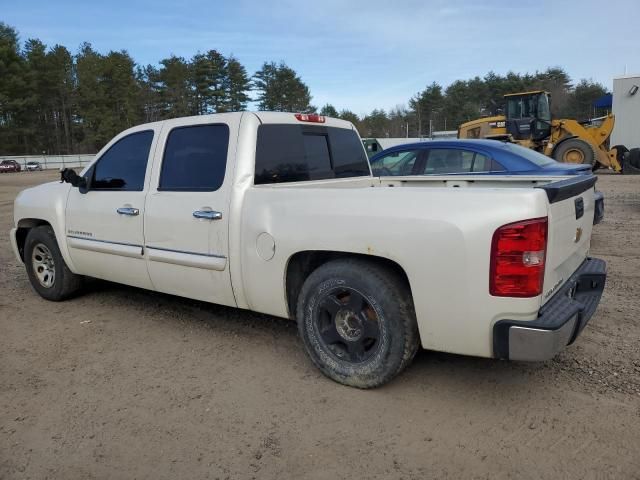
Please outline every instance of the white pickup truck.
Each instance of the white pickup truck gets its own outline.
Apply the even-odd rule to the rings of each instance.
[[[519,360],[546,360],[574,341],[594,312],[605,284],[605,262],[588,257],[594,212],[594,176],[551,177],[373,177],[360,138],[350,122],[313,115],[242,112],[175,119],[133,127],[114,138],[79,175],[64,170],[63,181],[44,184],[21,192],[16,200],[11,240],[15,254],[25,265],[31,285],[43,298],[58,301],[76,294],[85,275],[161,292],[296,319],[306,351],[319,370],[338,382],[362,388],[379,386],[403,371],[419,347],[474,356]]]

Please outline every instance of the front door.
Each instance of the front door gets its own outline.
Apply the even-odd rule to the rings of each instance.
[[[144,288],[152,288],[143,254],[143,219],[150,167],[150,159],[155,133],[154,129],[147,129],[127,134],[116,140],[97,160],[84,175],[88,181],[88,191],[82,194],[78,188],[71,188],[66,207],[66,238],[72,262],[77,269],[77,273]]]
[[[153,285],[158,291],[225,305],[236,306],[231,285],[228,250],[229,205],[235,155],[235,142],[228,140],[237,138],[239,122],[230,115],[227,123],[220,115],[214,124],[205,117],[189,119],[187,126],[182,118],[179,123],[166,121],[161,132],[157,158],[162,160],[153,172],[150,189],[146,201],[144,224],[145,236],[145,249],[148,259],[148,269]]]

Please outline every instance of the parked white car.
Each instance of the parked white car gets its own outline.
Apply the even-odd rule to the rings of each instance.
[[[42,171],[43,169],[42,165],[39,162],[35,161],[30,161],[26,163],[25,168],[26,171]]]
[[[350,122],[313,115],[244,112],[181,118],[133,127],[116,136],[79,175],[64,170],[64,183],[52,182],[22,191],[16,199],[11,240],[17,258],[24,262],[32,287],[45,299],[59,301],[77,293],[84,275],[190,298],[296,319],[308,355],[324,374],[338,382],[362,388],[378,386],[393,378],[408,365],[419,347],[461,354],[519,360],[547,360],[576,339],[599,303],[606,277],[604,261],[588,257],[594,212],[594,176],[550,177],[372,177],[360,138]]]

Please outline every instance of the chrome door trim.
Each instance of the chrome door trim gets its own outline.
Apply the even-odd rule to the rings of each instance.
[[[157,247],[145,246],[149,260],[159,262],[198,268],[202,268],[212,270],[222,271],[226,268],[227,258],[221,255],[192,252]]]
[[[146,245],[145,248],[155,250],[177,253],[209,257],[225,259],[227,258],[226,256],[214,254],[210,254],[178,250],[159,247],[155,247]]]
[[[123,256],[135,258],[142,258],[143,254],[143,246],[139,245],[120,242],[116,242],[70,235],[67,235],[67,242],[69,247],[81,250],[94,251],[96,252]]]

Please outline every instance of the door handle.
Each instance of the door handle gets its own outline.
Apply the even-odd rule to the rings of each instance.
[[[201,219],[215,220],[219,220],[222,219],[222,213],[217,211],[207,210],[197,210],[193,212],[193,217]]]
[[[139,215],[139,209],[130,207],[121,207],[117,209],[117,213],[123,215],[135,216]]]

